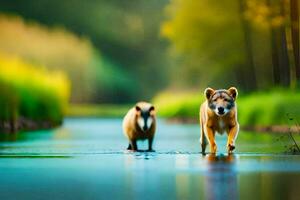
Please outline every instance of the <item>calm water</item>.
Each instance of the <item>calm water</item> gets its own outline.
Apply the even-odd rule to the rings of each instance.
[[[280,134],[269,134],[245,132],[240,132],[237,143],[236,153],[229,157],[225,152],[226,136],[218,136],[217,141],[219,149],[217,156],[199,154],[199,127],[195,125],[179,125],[169,124],[160,119],[154,146],[156,153],[130,153],[124,150],[127,146],[127,141],[121,132],[121,119],[66,119],[63,127],[49,131],[41,131],[31,132],[14,135],[1,135],[0,148],[0,199],[300,199],[300,156],[285,154],[293,143],[288,136]],[[147,149],[147,143],[138,143],[141,149]]]

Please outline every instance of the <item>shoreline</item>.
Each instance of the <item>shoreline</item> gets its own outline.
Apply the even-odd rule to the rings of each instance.
[[[62,124],[62,121],[58,122],[49,121],[45,120],[36,121],[36,120],[29,119],[22,117],[17,118],[19,119],[13,120],[1,120],[0,123],[0,134],[3,133],[5,134],[10,133],[12,134],[15,133],[22,131],[31,131],[49,129],[54,128]]]
[[[288,132],[295,133],[300,133],[300,127],[296,125],[292,126],[286,125],[270,125],[266,126],[260,125],[247,125],[245,126],[241,126],[240,130],[249,131],[263,132],[276,133],[290,133]],[[167,122],[177,124],[177,123],[190,124],[199,124],[199,119],[193,118],[169,118],[171,119],[166,119]]]
[[[56,122],[43,120],[37,121],[30,119],[28,119],[23,117],[19,117],[18,119],[14,121],[10,121],[6,120],[4,121],[0,121],[0,134],[3,133],[14,133],[22,131],[30,131],[50,129],[60,126],[63,122],[63,120]],[[300,133],[300,127],[296,125],[292,126],[286,125],[267,125],[269,126],[256,125],[250,126],[252,125],[248,125],[244,126],[241,126],[241,130],[248,131],[262,132],[271,133]],[[165,119],[167,123],[176,124],[199,124],[199,120],[195,118],[163,118],[161,119]],[[77,116],[76,117],[72,116],[67,116],[64,118],[85,118],[86,116],[85,117]],[[120,118],[119,117],[112,117],[108,117],[110,118]],[[94,118],[104,118],[98,116]]]

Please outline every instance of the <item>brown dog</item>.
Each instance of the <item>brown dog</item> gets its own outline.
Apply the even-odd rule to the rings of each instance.
[[[138,102],[134,107],[130,109],[126,115],[123,120],[123,131],[126,137],[128,138],[129,142],[128,150],[138,151],[137,142],[139,140],[148,140],[148,144],[149,146],[148,151],[153,151],[152,147],[152,143],[154,138],[156,127],[156,118],[155,109],[153,105],[149,103],[145,102]]]
[[[237,137],[239,129],[239,125],[237,119],[237,107],[235,101],[237,97],[238,93],[237,89],[234,87],[232,87],[227,90],[222,89],[218,90],[215,90],[211,88],[207,88],[204,93],[207,100],[201,105],[200,112],[200,117],[201,135],[200,139],[203,155],[205,151],[208,140],[210,147],[210,153],[216,153],[217,149],[215,138],[215,133],[223,134],[225,131],[228,135],[227,146],[228,153],[231,153],[235,148],[235,141]]]

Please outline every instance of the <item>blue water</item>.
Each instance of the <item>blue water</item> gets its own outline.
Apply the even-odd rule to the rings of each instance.
[[[66,119],[63,126],[54,130],[30,132],[13,135],[1,135],[0,148],[0,199],[300,199],[299,185],[300,181],[300,156],[285,153],[293,143],[286,135],[245,132],[241,131],[236,144],[237,148],[235,154],[228,156],[225,148],[226,136],[217,136],[217,142],[219,150],[216,156],[208,155],[204,156],[200,154],[199,137],[199,125],[188,125],[170,124],[160,119],[154,145],[156,152],[152,153],[141,152],[133,153],[126,151],[127,141],[122,132],[121,125],[121,119]],[[147,142],[138,143],[140,149],[147,149]]]

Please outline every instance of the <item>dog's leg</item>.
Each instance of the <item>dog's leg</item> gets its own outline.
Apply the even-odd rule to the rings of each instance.
[[[237,137],[239,130],[239,124],[236,124],[236,125],[230,128],[228,132],[228,136],[227,147],[228,153],[232,153],[235,148],[235,141]]]
[[[154,152],[153,148],[152,150],[153,137],[150,137],[148,140],[148,152]]]
[[[205,150],[207,145],[207,141],[205,136],[203,124],[201,122],[200,136],[200,140],[201,146],[202,154],[205,154]]]
[[[132,150],[132,147],[130,143],[129,144],[127,148],[127,150]]]
[[[214,154],[215,154],[217,150],[217,146],[215,142],[215,138],[214,131],[213,129],[207,126],[205,126],[205,133],[210,145],[210,152]]]
[[[131,150],[136,151],[138,151],[137,142],[136,140],[132,140],[130,141],[131,149]]]

